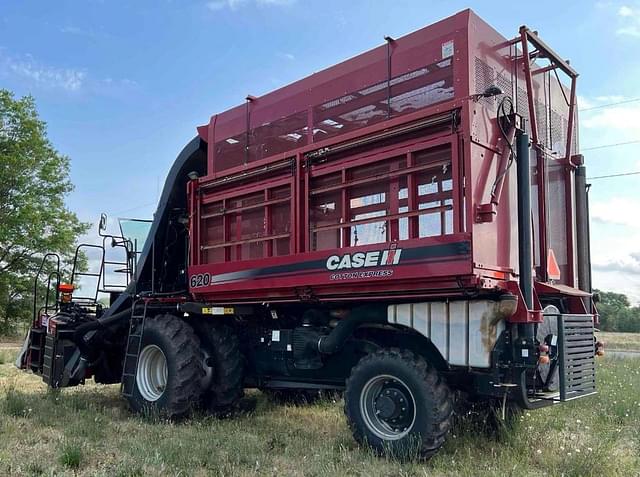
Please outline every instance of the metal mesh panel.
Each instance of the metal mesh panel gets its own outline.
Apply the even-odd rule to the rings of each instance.
[[[249,136],[249,143],[248,162],[259,160],[303,146],[307,141],[307,110],[299,112],[272,122],[261,125],[252,129]]]
[[[519,86],[518,86],[516,90],[516,100],[515,102],[516,112],[523,117],[526,121],[526,129],[529,134],[531,133],[530,123],[529,118],[528,99],[526,90]]]
[[[498,86],[507,96],[512,97],[512,82],[510,78],[500,73],[498,73],[484,61],[476,57],[474,63],[475,93],[481,93],[491,86]],[[489,98],[483,98],[479,100],[480,103],[494,109],[497,105],[500,97],[491,97]]]
[[[502,74],[497,74],[496,77],[496,85],[506,94],[511,97],[512,95],[512,82],[510,78]]]
[[[216,170],[224,170],[243,164],[246,156],[245,150],[246,138],[246,134],[243,133],[217,142],[215,144]]]
[[[442,61],[396,77],[391,80],[391,113],[393,117],[413,112],[436,103],[453,98],[454,94],[452,60],[449,58]]]
[[[568,123],[567,119],[559,114],[556,110],[552,109],[551,112],[550,145],[549,145],[552,150],[558,153],[562,158],[565,154],[566,146],[566,138]]]
[[[387,96],[386,81],[354,92],[348,93],[343,96],[314,107],[313,111],[314,117],[314,140],[317,141],[362,128],[387,119],[387,110],[385,102]]]
[[[313,112],[314,123],[313,136],[315,141],[331,137],[375,124],[386,119],[389,114],[393,117],[409,113],[442,101],[453,98],[454,93],[453,80],[453,69],[451,59],[447,59],[392,78],[388,84],[386,79],[346,93],[340,97],[332,99],[314,107]],[[391,92],[390,110],[387,104],[388,86]]]
[[[548,110],[545,103],[541,102],[540,100],[536,100],[535,103],[536,119],[538,134],[538,139],[540,143],[545,145],[545,146],[549,147],[549,134],[548,127],[547,114]]]
[[[474,62],[475,68],[474,67],[475,77],[475,93],[480,93],[486,90],[490,85],[496,85],[496,78],[494,69],[487,64],[487,63],[476,57]],[[483,98],[478,102],[492,108],[495,108],[495,98]]]
[[[548,210],[548,222],[547,226],[549,239],[548,245],[554,252],[561,274],[559,282],[566,284],[570,283],[569,276],[567,249],[566,211],[567,207],[565,193],[565,166],[558,160],[547,158],[547,200],[549,205]]]

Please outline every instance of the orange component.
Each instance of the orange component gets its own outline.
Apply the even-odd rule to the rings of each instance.
[[[554,254],[553,249],[549,248],[547,256],[547,269],[548,277],[553,280],[559,280],[561,276],[561,272]]]
[[[58,289],[61,295],[60,297],[60,301],[64,303],[68,303],[72,301],[72,296],[74,289],[74,285],[65,283],[61,283],[60,285],[59,283]]]
[[[539,357],[539,364],[547,364],[551,361],[550,360],[549,356],[545,355],[543,355]]]
[[[75,288],[73,284],[64,283],[60,283],[58,287],[58,291],[62,293],[73,293],[73,292]]]

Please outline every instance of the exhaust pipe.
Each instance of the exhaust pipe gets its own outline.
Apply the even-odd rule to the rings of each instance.
[[[386,307],[382,307],[373,305],[368,305],[355,308],[347,319],[341,320],[331,333],[320,338],[318,342],[318,351],[323,354],[333,354],[340,350],[344,345],[346,341],[352,334],[356,328],[364,324],[387,324],[387,318]]]

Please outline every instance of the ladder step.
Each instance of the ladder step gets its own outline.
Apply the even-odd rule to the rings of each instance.
[[[121,394],[126,397],[132,397],[135,385],[135,381],[140,352],[142,347],[142,339],[144,332],[144,324],[146,319],[147,307],[145,302],[142,314],[134,314],[139,301],[135,301],[132,305],[132,313],[131,317],[126,351],[125,352],[125,360],[123,364],[123,370],[121,380]]]

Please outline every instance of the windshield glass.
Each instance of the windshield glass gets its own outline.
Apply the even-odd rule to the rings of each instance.
[[[134,248],[134,252],[141,252],[152,224],[152,220],[132,219],[119,219],[119,222],[122,236],[126,239],[130,240]]]

